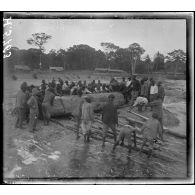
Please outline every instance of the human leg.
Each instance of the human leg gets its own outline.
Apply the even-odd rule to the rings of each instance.
[[[107,125],[103,123],[103,138],[102,147],[106,146],[105,145],[105,142],[108,129],[109,128],[108,125]]]
[[[23,129],[24,113],[24,109],[23,108],[19,108],[18,111],[19,111],[18,114],[18,125],[20,129]]]
[[[15,128],[18,128],[19,126],[19,112],[17,107],[16,110],[16,117]]]
[[[143,150],[143,147],[146,145],[147,139],[145,138],[144,137],[142,145],[139,152],[140,154]]]
[[[46,114],[45,105],[43,103],[42,107],[42,111],[44,123],[45,126],[46,124]]]
[[[116,142],[117,136],[116,130],[116,126],[117,125],[113,124],[109,126],[113,132],[114,138],[114,142]]]
[[[164,140],[163,134],[164,134],[163,124],[163,120],[164,119],[160,118],[158,119],[161,125],[161,129],[162,129],[161,135],[160,135],[162,140]]]
[[[47,125],[49,125],[50,120],[51,116],[49,108],[47,108]]]
[[[123,141],[124,143],[124,134],[122,130],[121,130],[115,143],[113,147],[112,151],[115,151],[116,147],[119,145],[120,141]]]
[[[90,137],[91,131],[92,123],[93,122],[89,121],[87,123],[87,142],[90,142]]]
[[[149,149],[149,152],[147,157],[149,158],[153,155],[152,154],[154,147],[154,140],[150,140],[148,141],[149,147],[148,145]]]
[[[128,152],[131,153],[132,142],[131,138],[132,140],[131,136],[131,132],[127,135],[126,135],[128,142]]]
[[[79,130],[81,123],[81,119],[78,115],[77,120],[77,122],[76,127],[77,131],[76,134],[78,140],[79,137]]]

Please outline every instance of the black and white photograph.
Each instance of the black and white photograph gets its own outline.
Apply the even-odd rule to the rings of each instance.
[[[192,94],[193,54],[193,13],[188,12],[64,12],[3,12],[3,141],[3,182],[9,184],[35,183],[108,184],[140,184],[171,183],[175,184],[190,183],[194,177],[193,161],[194,131],[192,127],[192,104],[193,98]]]

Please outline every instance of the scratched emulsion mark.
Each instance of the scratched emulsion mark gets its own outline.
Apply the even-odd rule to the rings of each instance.
[[[16,172],[22,169],[22,168],[17,165],[15,165],[15,166],[11,171],[5,172],[4,176],[6,177],[4,178],[15,178],[15,172]]]
[[[61,152],[57,151],[53,152],[47,157],[54,160],[58,160],[59,158],[59,154],[60,156]]]
[[[14,142],[17,148],[17,153],[21,158],[22,156],[23,161],[22,159],[22,163],[27,165],[31,164],[39,159],[39,157],[35,157],[29,150],[30,147],[32,143],[29,142],[29,140],[25,141],[16,139],[14,139]]]
[[[46,157],[47,158],[49,158],[53,160],[58,160],[60,156],[58,156],[62,153],[58,151],[51,152],[49,155],[47,155],[41,152],[44,150],[39,146],[38,147],[35,140],[25,140],[27,141],[19,140],[15,139],[14,142],[17,148],[17,154],[21,157],[23,158],[22,163],[26,165],[29,165],[39,160],[42,160],[47,161]],[[32,150],[36,152],[31,152],[32,148],[35,148]],[[37,153],[38,151],[38,155]]]

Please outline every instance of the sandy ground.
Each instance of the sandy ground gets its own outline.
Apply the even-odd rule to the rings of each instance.
[[[186,140],[173,137],[166,135],[166,141],[161,150],[156,152],[168,158],[158,158],[154,157],[148,160],[145,154],[139,156],[135,150],[128,156],[126,148],[118,147],[115,153],[111,154],[112,144],[106,142],[106,147],[103,151],[101,148],[101,142],[93,139],[90,144],[84,144],[82,136],[78,141],[74,132],[69,129],[64,128],[52,122],[49,127],[44,127],[42,121],[39,121],[38,126],[39,131],[33,134],[28,132],[28,127],[24,130],[15,129],[14,126],[15,119],[10,114],[14,104],[13,96],[18,90],[21,83],[26,80],[30,84],[39,85],[42,79],[51,80],[53,76],[57,79],[61,74],[44,75],[42,74],[38,75],[38,79],[29,78],[29,74],[18,74],[18,80],[14,81],[10,79],[4,79],[4,177],[7,182],[16,182],[18,177],[19,181],[29,179],[37,178],[46,181],[47,178],[54,179],[59,178],[63,179],[68,178],[118,178],[116,177],[131,178],[186,178],[187,173],[186,160]],[[175,81],[169,80],[164,83],[167,95],[164,104],[164,124],[172,130],[183,135],[186,135],[186,118],[185,81]],[[72,73],[68,72],[61,78],[75,80],[84,80],[91,81],[92,79],[108,81],[111,77],[93,75],[89,72],[85,73],[77,72]],[[59,119],[62,124],[74,127],[75,123],[73,120]],[[128,117],[127,108],[120,110],[120,114]],[[142,114],[148,114],[143,112]]]

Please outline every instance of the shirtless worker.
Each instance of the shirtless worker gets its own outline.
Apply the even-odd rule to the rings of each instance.
[[[38,118],[39,111],[38,102],[37,97],[38,99],[37,94],[40,92],[36,89],[38,88],[33,88],[32,91],[32,95],[28,101],[27,104],[29,105],[30,111],[30,115],[29,119],[30,117],[29,126],[29,131],[32,132],[36,131],[37,118]]]
[[[112,94],[111,93],[108,97],[108,103],[104,106],[102,114],[103,130],[103,140],[102,147],[105,147],[105,141],[108,129],[111,128],[112,132],[113,130],[114,138],[114,142],[116,142],[117,135],[116,132],[116,125],[118,125],[118,115],[117,110],[113,103],[114,101],[115,96]]]
[[[133,132],[138,130],[137,128],[129,125],[125,125],[125,127],[124,125],[122,129],[121,129],[116,142],[113,147],[112,152],[114,152],[116,148],[119,144],[121,141],[121,145],[124,145],[124,139],[127,138],[128,142],[128,152],[131,153],[132,141],[131,142],[132,134]]]
[[[53,88],[51,83],[49,83],[48,87],[49,87],[45,92],[44,100],[43,101],[42,106],[42,110],[44,122],[44,125],[49,125],[50,117],[51,117],[50,110],[52,105],[53,107],[53,103],[55,98],[55,89]]]
[[[25,107],[27,101],[27,97],[25,93],[25,92],[27,88],[27,83],[25,82],[23,82],[20,87],[20,89],[17,94],[16,97],[16,111],[17,117],[15,127],[18,128],[23,129],[23,123],[24,119]]]
[[[140,150],[140,154],[142,152],[143,148],[146,144],[147,142],[149,145],[149,150],[148,159],[152,154],[152,153],[155,141],[159,137],[163,142],[162,131],[161,125],[158,119],[158,114],[154,112],[153,111],[152,118],[146,121],[144,125],[143,125],[141,129],[141,133],[143,136],[143,142]]]

